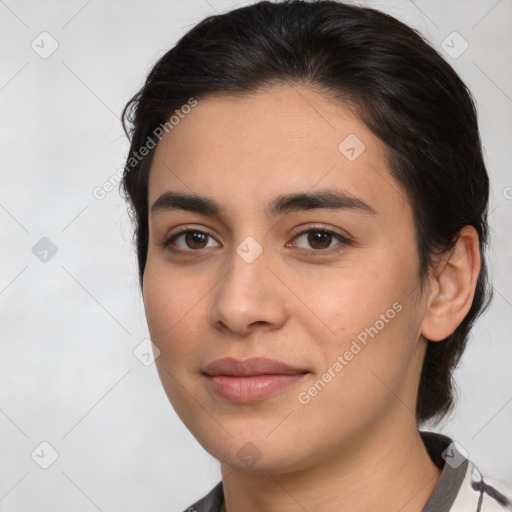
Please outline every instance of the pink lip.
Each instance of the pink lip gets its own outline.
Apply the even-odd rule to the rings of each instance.
[[[253,358],[242,361],[231,358],[225,358],[213,362],[206,366],[204,372],[210,387],[214,392],[231,401],[250,402],[264,399],[293,385],[304,377],[309,372],[304,369],[296,368],[279,361],[265,358]]]

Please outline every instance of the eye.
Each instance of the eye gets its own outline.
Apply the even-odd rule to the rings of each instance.
[[[293,240],[298,240],[303,242],[295,245],[303,249],[308,249],[312,248],[313,252],[322,253],[331,252],[331,248],[337,250],[342,247],[350,244],[350,241],[345,237],[340,234],[334,232],[327,229],[322,226],[317,226],[304,231],[295,236]],[[339,242],[332,245],[332,242]]]
[[[323,226],[315,226],[301,232],[294,236],[293,239],[300,242],[293,245],[314,254],[329,253],[333,250],[338,250],[350,244],[350,240],[340,234],[327,229]],[[172,235],[165,240],[162,245],[170,250],[174,252],[200,252],[200,250],[218,246],[214,244],[215,239],[209,233],[196,229],[185,229]]]
[[[178,251],[191,252],[207,248],[213,246],[208,245],[209,239],[214,240],[210,234],[199,230],[189,230],[183,230],[171,236],[164,241],[163,246],[172,250],[175,250],[173,246],[177,247]]]

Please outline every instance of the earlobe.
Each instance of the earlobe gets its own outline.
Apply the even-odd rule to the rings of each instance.
[[[432,341],[440,341],[451,335],[466,316],[471,306],[481,265],[478,234],[472,226],[466,226],[460,230],[456,243],[450,252],[441,258],[436,274],[432,278],[432,283],[429,300],[422,325],[421,334],[426,338]]]

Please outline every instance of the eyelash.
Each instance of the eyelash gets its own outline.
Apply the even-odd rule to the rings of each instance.
[[[339,243],[326,249],[310,249],[298,248],[311,255],[318,256],[329,254],[341,250],[343,247],[351,245],[351,240],[340,234],[328,229],[324,226],[320,225],[315,225],[294,235],[292,241],[302,236],[311,232],[315,232],[333,236]],[[201,234],[214,238],[210,233],[197,229],[192,229],[184,229],[168,237],[161,245],[174,253],[184,254],[189,253],[200,253],[204,249],[190,249],[186,250],[182,249],[175,249],[171,247],[174,241],[180,236],[188,233]]]

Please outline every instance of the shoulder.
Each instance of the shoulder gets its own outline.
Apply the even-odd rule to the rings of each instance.
[[[221,481],[203,497],[199,500],[186,509],[184,512],[220,512],[224,499],[222,481]]]
[[[429,454],[435,464],[442,469],[441,477],[422,512],[497,512],[512,511],[512,484],[483,476],[474,463],[468,458],[468,454],[459,444],[443,434],[424,431],[419,431]]]
[[[469,460],[466,473],[459,492],[451,510],[455,512],[472,510],[484,512],[497,512],[512,511],[512,484],[503,481],[483,476],[476,466]]]

